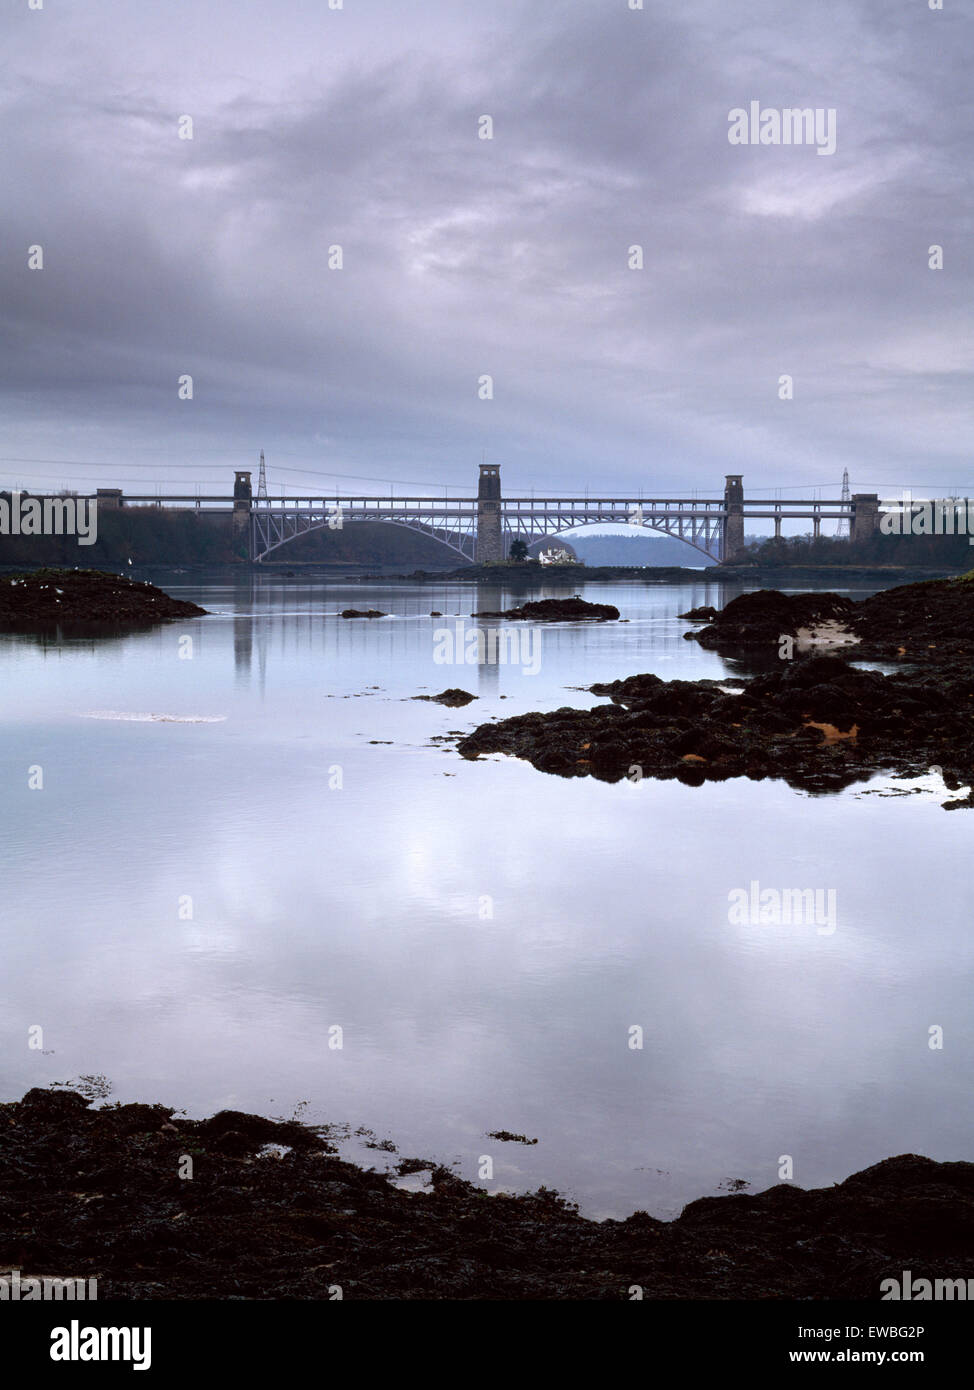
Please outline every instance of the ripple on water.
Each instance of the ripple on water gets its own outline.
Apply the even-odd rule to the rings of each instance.
[[[79,717],[134,722],[216,723],[226,721],[227,715],[208,716],[204,715],[186,715],[146,712],[123,712],[106,710],[82,712]]]

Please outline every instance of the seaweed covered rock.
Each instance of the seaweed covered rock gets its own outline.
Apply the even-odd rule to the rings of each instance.
[[[808,1190],[783,1182],[757,1193],[701,1197],[668,1222],[638,1211],[622,1220],[590,1221],[556,1192],[546,1189],[485,1200],[483,1188],[430,1159],[400,1160],[398,1172],[430,1170],[430,1188],[422,1193],[401,1190],[384,1173],[360,1168],[339,1158],[319,1128],[226,1110],[204,1121],[177,1117],[168,1105],[134,1104],[94,1108],[78,1093],[31,1091],[19,1102],[0,1105],[0,1266],[31,1276],[58,1269],[97,1282],[99,1300],[218,1299],[333,1299],[337,1287],[346,1299],[629,1300],[633,1283],[657,1299],[879,1299],[884,1281],[910,1269],[914,1278],[967,1279],[974,1226],[974,1164],[903,1155],[887,1159],[832,1186]],[[494,1137],[523,1145],[534,1140],[502,1129]],[[192,1182],[176,1176],[188,1155],[194,1163]]]
[[[0,576],[0,622],[13,624],[58,621],[137,624],[205,614],[206,610],[190,602],[173,598],[148,582],[135,581],[126,576],[95,570],[65,569],[41,569],[31,572]]]
[[[706,627],[684,635],[710,649],[729,649],[752,646],[765,647],[777,644],[782,636],[797,637],[802,630],[811,633],[829,623],[839,629],[848,626],[857,607],[852,599],[832,593],[783,594],[776,590],[761,590],[736,596]]]
[[[783,636],[816,638],[839,645],[853,644],[856,658],[941,664],[953,660],[974,658],[974,571],[971,576],[910,584],[882,590],[858,602],[834,593],[783,594],[775,590],[762,590],[737,596],[703,628],[683,634],[708,649],[724,652],[770,650]]]
[[[598,621],[617,620],[620,616],[619,610],[613,605],[593,603],[576,596],[565,599],[549,599],[530,602],[506,611],[483,611],[471,615],[478,618],[499,618],[536,621],[592,620]]]
[[[479,698],[459,688],[449,688],[436,695],[418,695],[410,698],[417,700],[437,703],[452,708],[461,707]]]
[[[968,663],[932,672],[923,668],[890,675],[857,669],[835,656],[806,657],[782,664],[781,669],[740,683],[736,690],[719,681],[664,681],[650,673],[591,687],[592,693],[609,696],[613,703],[586,710],[565,708],[549,713],[531,713],[480,725],[457,744],[466,759],[500,751],[526,760],[542,771],[570,777],[590,776],[609,782],[631,776],[679,779],[693,785],[735,777],[782,778],[792,786],[819,792],[835,791],[885,770],[918,776],[937,765],[951,790],[974,785],[974,671]],[[948,802],[952,806],[971,804],[969,800]]]

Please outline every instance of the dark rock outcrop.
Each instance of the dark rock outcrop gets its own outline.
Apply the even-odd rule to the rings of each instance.
[[[938,765],[950,789],[974,784],[974,669],[969,665],[886,675],[854,668],[835,655],[799,658],[766,675],[742,683],[735,694],[720,681],[664,681],[651,673],[590,687],[593,694],[609,696],[613,703],[586,710],[565,708],[549,713],[530,713],[478,727],[458,743],[459,753],[468,758],[497,751],[526,759],[540,770],[568,777],[591,776],[611,783],[626,777],[675,778],[692,785],[735,777],[784,779],[789,785],[817,792],[835,791],[884,770],[919,775]],[[972,804],[969,799],[947,803],[950,807]]]
[[[783,594],[775,590],[762,590],[740,595],[730,601],[720,613],[715,613],[710,625],[684,635],[710,649],[731,651],[744,647],[769,647],[778,643],[782,636],[796,636],[800,628],[809,629],[828,622],[844,625],[851,623],[856,607],[853,599],[832,593]],[[694,614],[701,614],[703,610],[694,610]]]
[[[797,636],[798,630],[832,622],[858,640],[850,655],[859,658],[940,665],[957,659],[974,659],[974,579],[964,576],[956,579],[929,581],[882,590],[859,602],[835,593],[783,594],[770,589],[737,596],[706,627],[684,634],[707,648],[731,654],[744,650],[770,649],[783,636]]]
[[[0,576],[0,623],[15,625],[67,621],[74,623],[148,624],[167,619],[203,615],[207,611],[191,602],[172,598],[162,590],[146,582],[134,581],[126,576],[94,570],[66,569],[42,569],[31,572]]]
[[[411,699],[437,703],[450,707],[461,707],[479,698],[459,688],[449,688],[437,695],[416,695]]]
[[[530,602],[506,611],[485,611],[472,614],[475,618],[484,618],[538,621],[558,621],[583,619],[600,621],[615,620],[620,617],[619,610],[614,605],[591,603],[577,596],[566,599],[550,599]]]

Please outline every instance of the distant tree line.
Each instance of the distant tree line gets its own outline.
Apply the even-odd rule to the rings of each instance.
[[[220,565],[239,559],[232,551],[230,517],[204,511],[125,506],[117,509],[102,505],[97,512],[97,538],[92,545],[79,545],[75,535],[0,535],[0,566],[48,566],[115,569],[131,561],[133,565]],[[382,523],[351,522],[340,530],[323,529],[299,537],[273,552],[273,559],[285,564],[289,561],[448,566],[462,564],[460,556],[426,536]],[[0,495],[10,505],[11,493],[3,490]]]
[[[814,537],[810,534],[779,538],[749,538],[741,557],[743,561],[771,566],[888,565],[909,567],[969,569],[974,561],[974,552],[967,536],[931,535],[884,535],[878,532],[866,540],[853,542],[841,537]]]
[[[150,507],[126,507],[117,509],[98,507],[96,539],[93,544],[81,545],[75,535],[0,535],[0,564],[30,567],[42,565],[94,568],[149,562],[179,565],[189,563],[220,563],[232,559],[229,519],[195,511],[179,511]],[[10,492],[0,493],[9,503]]]

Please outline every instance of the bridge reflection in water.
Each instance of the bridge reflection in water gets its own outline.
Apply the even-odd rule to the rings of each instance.
[[[573,623],[535,624],[474,617],[475,613],[501,612],[525,600],[564,597],[564,587],[548,583],[472,584],[456,580],[362,585],[351,579],[294,576],[256,569],[242,572],[231,587],[232,656],[237,688],[270,692],[283,669],[307,670],[325,692],[341,673],[357,670],[375,672],[354,695],[373,694],[372,681],[388,686],[380,671],[413,672],[416,693],[458,685],[487,700],[515,687],[534,698],[546,682],[536,682],[529,673],[531,666],[560,667],[569,681],[580,654],[617,646],[624,661],[665,660],[679,670],[701,656],[700,649],[684,640],[687,624],[678,617],[688,608],[705,604],[719,606],[744,587],[739,581],[721,582],[712,568],[693,581],[674,584],[617,583],[588,595],[618,605],[627,621],[616,628],[616,641],[607,644],[607,629],[600,624]],[[380,619],[341,619],[342,609],[374,607],[388,615]],[[438,656],[444,631],[449,637],[450,660],[441,665]],[[479,651],[471,635],[480,631],[486,638]],[[604,671],[607,679],[618,673],[615,664]]]

